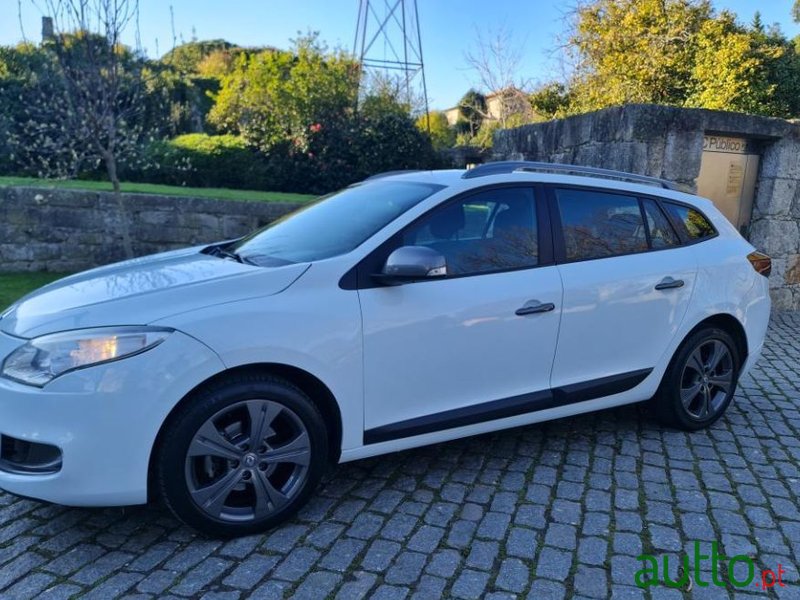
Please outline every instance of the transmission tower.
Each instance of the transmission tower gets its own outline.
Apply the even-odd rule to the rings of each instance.
[[[424,103],[425,114],[428,115],[428,104],[417,0],[359,0],[359,10],[353,55],[358,56],[363,75],[369,75],[370,71],[389,76],[399,77],[399,81],[403,86],[409,106],[414,107],[418,98]],[[362,76],[362,85],[366,78]]]

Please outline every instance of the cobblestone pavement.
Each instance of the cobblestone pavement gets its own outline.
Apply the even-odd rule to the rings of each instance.
[[[671,557],[673,577],[680,556],[697,539],[706,555],[713,540],[724,555],[750,555],[756,564],[756,579],[744,588],[734,587],[724,567],[720,576],[727,587],[694,585],[685,598],[800,598],[800,510],[800,315],[781,314],[774,318],[763,358],[743,384],[728,416],[710,430],[689,435],[660,428],[641,405],[507,431],[342,466],[294,521],[266,535],[225,542],[200,538],[158,508],[87,510],[46,505],[0,493],[0,596],[5,598],[130,597],[276,598],[290,596],[312,599],[482,597],[665,599],[685,597],[682,591],[658,585],[643,590],[634,586],[634,574],[643,566],[635,557],[643,553]],[[756,586],[762,568],[777,570],[781,564],[785,586],[766,592]],[[739,562],[733,573],[738,582],[746,578],[747,564]],[[709,582],[709,560],[703,563],[700,580]]]

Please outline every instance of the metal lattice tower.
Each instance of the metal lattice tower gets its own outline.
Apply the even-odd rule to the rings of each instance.
[[[353,55],[358,57],[363,74],[374,71],[387,75],[398,76],[405,90],[407,103],[413,107],[416,99],[421,97],[426,116],[428,112],[428,104],[417,0],[359,0],[359,10]]]

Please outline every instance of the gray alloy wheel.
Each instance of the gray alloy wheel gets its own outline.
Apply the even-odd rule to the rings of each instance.
[[[303,489],[307,478],[312,457],[309,433],[300,417],[291,409],[283,404],[265,399],[252,399],[238,402],[225,407],[210,418],[202,425],[191,440],[185,459],[185,480],[191,500],[208,516],[218,520],[239,523],[263,519],[280,510],[292,501]]]
[[[730,350],[726,344],[717,339],[709,339],[698,344],[689,355],[684,366],[681,378],[680,391],[681,400],[688,417],[703,422],[721,410],[734,386],[734,361]]]
[[[676,351],[665,372],[660,385],[652,401],[657,416],[665,425],[689,431],[696,431],[710,426],[721,418],[733,400],[741,367],[741,346],[728,330],[709,324],[705,324],[698,327],[687,336]]]

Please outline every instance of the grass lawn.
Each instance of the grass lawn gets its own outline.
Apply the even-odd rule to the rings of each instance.
[[[65,274],[51,273],[0,273],[0,311],[4,310],[5,308],[18,299],[29,292],[55,280],[65,276]]]
[[[198,188],[142,183],[121,183],[121,191],[129,193],[158,194],[175,196],[198,197],[243,201],[276,202],[308,202],[316,197],[312,195],[276,192],[268,192],[253,190],[239,190],[223,188]],[[0,181],[0,187],[9,186],[31,186],[51,188],[79,189],[95,191],[112,191],[111,182],[74,180],[53,180],[23,177],[15,177],[1,176]]]

